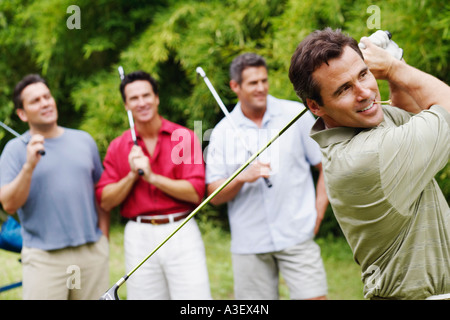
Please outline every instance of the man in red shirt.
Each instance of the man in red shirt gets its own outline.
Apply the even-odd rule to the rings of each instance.
[[[111,142],[104,160],[105,169],[96,189],[96,195],[103,209],[108,210],[120,205],[121,215],[129,219],[125,227],[124,238],[126,269],[130,270],[139,263],[177,227],[202,200],[205,190],[205,176],[201,145],[193,131],[164,119],[158,112],[159,100],[157,83],[150,75],[142,71],[136,71],[125,76],[119,88],[127,110],[132,112],[136,127],[137,146],[134,143],[129,129]],[[211,299],[204,247],[200,232],[193,218],[185,226],[132,275],[127,282],[127,299]],[[144,171],[142,176],[138,174],[138,170]]]

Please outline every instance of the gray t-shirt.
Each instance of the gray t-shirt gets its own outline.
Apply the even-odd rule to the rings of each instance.
[[[42,156],[33,173],[29,196],[24,206],[19,209],[18,213],[22,226],[23,246],[47,250],[51,250],[80,245],[91,242],[96,242],[102,234],[98,226],[98,218],[95,204],[94,191],[94,185],[99,179],[103,170],[97,147],[93,139],[88,133],[78,130],[64,128],[63,134],[57,138],[45,139],[44,143],[46,154]],[[0,186],[7,184],[16,178],[26,160],[26,146],[20,139],[16,138],[7,143],[0,159]],[[31,138],[28,131],[23,135],[27,141]]]

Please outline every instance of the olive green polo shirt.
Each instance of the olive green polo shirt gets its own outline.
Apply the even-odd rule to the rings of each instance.
[[[433,295],[450,293],[450,210],[447,202],[433,176],[448,163],[450,152],[450,114],[440,106],[434,106],[416,115],[410,114],[398,108],[383,105],[384,120],[379,126],[369,129],[360,129],[344,127],[325,129],[322,119],[317,120],[310,135],[321,146],[323,167],[328,194],[334,213],[353,252],[355,261],[361,265],[365,298],[423,299]]]

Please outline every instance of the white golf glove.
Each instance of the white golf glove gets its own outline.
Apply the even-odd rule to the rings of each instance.
[[[386,31],[379,30],[374,33],[368,37],[371,42],[379,47],[380,47],[385,50],[397,59],[401,61],[403,54],[403,49],[399,48],[399,47],[394,41],[390,40],[390,33]],[[361,42],[360,41],[358,45],[360,49],[364,49],[367,47]]]

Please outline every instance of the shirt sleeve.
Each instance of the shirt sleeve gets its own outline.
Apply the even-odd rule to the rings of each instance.
[[[434,177],[448,162],[450,153],[449,128],[449,115],[447,111],[437,105],[410,118],[408,122],[397,127],[394,126],[385,132],[380,149],[380,166],[381,182],[389,200],[401,212],[407,212],[409,207],[417,198]]]
[[[21,141],[11,140],[6,145],[0,158],[0,187],[4,186],[14,180],[19,173],[26,159],[26,149],[25,145],[21,146],[22,142]]]
[[[191,149],[190,160],[189,164],[184,164],[182,168],[182,179],[186,180],[191,183],[194,188],[199,196],[200,199],[203,199],[205,192],[205,167],[203,159],[202,151],[202,147],[200,143],[198,138],[193,131],[189,130],[191,138]]]
[[[117,162],[114,160],[115,148],[115,144],[111,143],[107,150],[107,152],[103,164],[104,169],[98,182],[96,185],[95,190],[96,197],[98,202],[101,203],[101,198],[102,192],[105,186],[109,184],[114,183],[120,180],[120,177],[116,165]]]
[[[210,138],[209,144],[206,150],[206,185],[216,181],[227,178],[229,176],[225,160],[224,147],[225,149],[224,140],[224,130],[217,126],[212,132]]]
[[[91,150],[93,164],[94,166],[92,176],[94,183],[98,182],[101,176],[103,171],[103,167],[101,161],[97,145],[96,145],[95,141],[92,137],[92,136],[87,133],[86,133],[88,137],[89,143]]]

